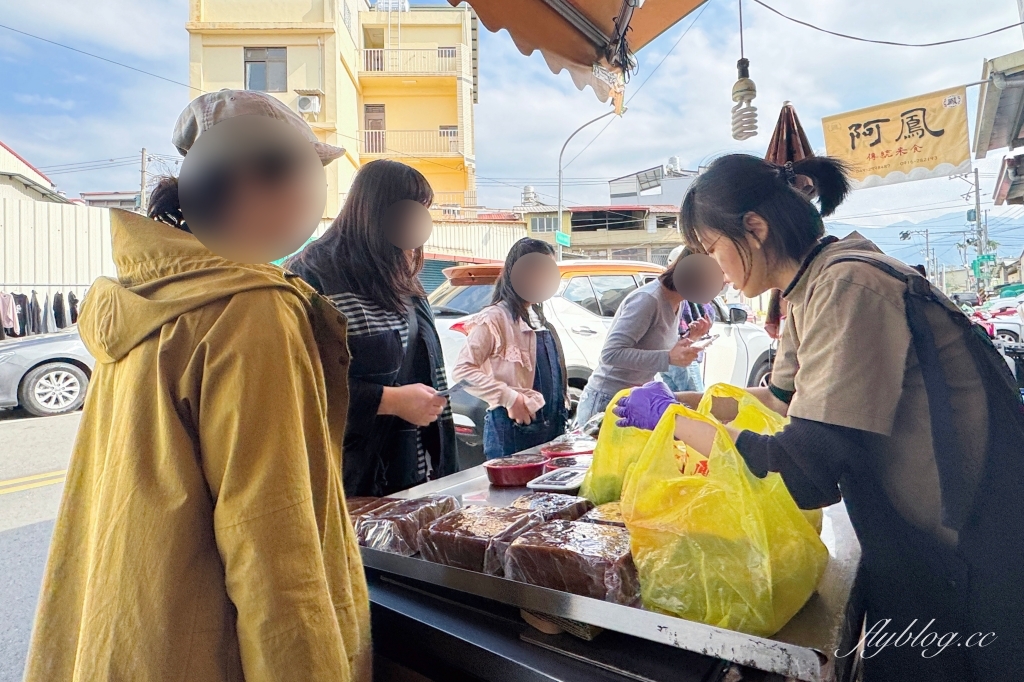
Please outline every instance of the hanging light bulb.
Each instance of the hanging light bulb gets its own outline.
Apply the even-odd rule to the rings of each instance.
[[[742,0],[738,0],[739,18],[739,34],[741,53],[741,58],[737,61],[738,79],[732,90],[732,100],[737,103],[732,109],[732,135],[734,139],[741,141],[757,135],[757,109],[750,104],[756,95],[756,87],[754,83],[749,77],[749,61],[745,57],[744,50],[743,27]]]
[[[756,96],[756,87],[754,83],[749,77],[749,60],[742,58],[737,62],[738,78],[732,89],[732,100],[737,103],[732,109],[732,135],[734,139],[742,141],[757,135],[757,108],[750,103]]]

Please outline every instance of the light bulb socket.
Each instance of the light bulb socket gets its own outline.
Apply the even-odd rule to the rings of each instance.
[[[737,61],[738,78],[741,79],[749,78],[749,60],[745,58],[742,58]]]

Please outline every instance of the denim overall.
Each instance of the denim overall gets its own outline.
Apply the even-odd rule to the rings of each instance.
[[[564,433],[567,417],[560,365],[557,348],[554,339],[547,329],[536,330],[537,348],[533,389],[544,397],[545,403],[529,425],[516,424],[509,416],[506,408],[500,407],[487,411],[484,422],[484,440],[483,445],[485,457],[491,459],[510,455],[550,441]]]

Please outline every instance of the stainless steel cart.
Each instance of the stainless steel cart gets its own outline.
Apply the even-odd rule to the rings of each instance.
[[[363,560],[371,578],[371,600],[387,586],[403,585],[418,596],[418,609],[430,604],[431,587],[437,587],[436,608],[453,613],[460,594],[480,600],[468,608],[485,611],[502,605],[589,625],[626,636],[613,635],[610,639],[617,646],[633,637],[638,651],[650,645],[640,639],[674,648],[804,682],[845,682],[852,678],[856,655],[847,655],[857,647],[863,614],[852,594],[861,550],[842,502],[824,510],[822,537],[831,558],[816,593],[784,629],[769,639],[752,636],[633,607],[629,607],[436,564],[414,557],[405,557],[363,548]],[[457,496],[463,504],[505,506],[527,490],[523,488],[499,488],[490,486],[482,465],[399,493],[397,497],[415,498],[432,492]],[[555,647],[576,661],[601,657],[567,651],[570,647]],[[659,679],[655,675],[629,673],[621,679]],[[574,679],[547,675],[537,679]],[[395,594],[387,597],[394,609]],[[601,636],[592,643],[600,649]],[[703,675],[700,679],[724,679]],[[600,679],[596,672],[589,679]],[[525,672],[518,679],[529,679]],[[671,679],[690,679],[676,675]],[[595,666],[607,667],[595,660]]]

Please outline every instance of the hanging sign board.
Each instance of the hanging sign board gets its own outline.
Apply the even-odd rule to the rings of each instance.
[[[566,247],[570,247],[571,243],[570,234],[560,231],[555,233],[555,240],[557,244]]]
[[[827,154],[849,163],[854,188],[864,188],[915,180],[940,177],[969,172],[971,168],[967,115],[966,87],[954,88],[822,118]]]

